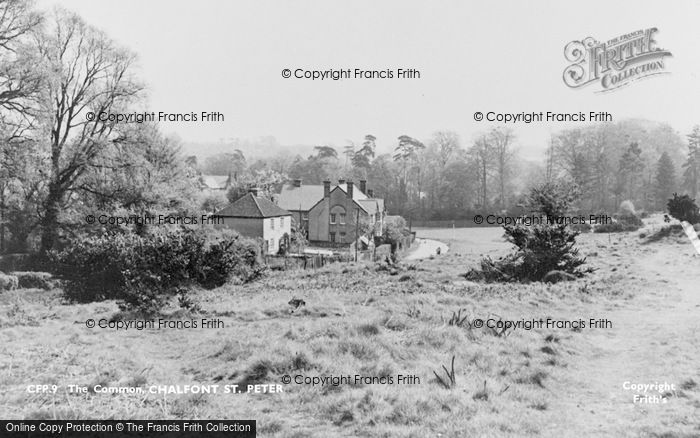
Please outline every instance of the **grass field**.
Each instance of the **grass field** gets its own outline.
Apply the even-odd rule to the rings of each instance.
[[[63,304],[60,291],[20,290],[0,293],[0,418],[49,419],[257,419],[259,436],[289,437],[376,436],[626,436],[681,437],[700,436],[700,374],[700,292],[700,259],[684,236],[671,236],[648,244],[638,233],[580,235],[581,252],[598,271],[582,280],[554,285],[474,284],[460,277],[484,255],[498,256],[510,251],[498,228],[418,229],[418,236],[443,241],[451,247],[446,255],[403,263],[396,269],[369,264],[335,264],[316,271],[273,272],[254,284],[227,286],[193,295],[202,312],[194,314],[173,308],[170,320],[221,318],[224,329],[113,330],[85,327],[86,319],[111,318],[119,310],[114,302],[74,305]],[[66,393],[67,384],[141,387],[154,385],[245,384],[282,384],[281,394],[138,394]],[[553,319],[559,320],[608,319],[613,328],[507,330],[502,333],[472,326],[475,319]],[[284,375],[308,377],[354,375],[393,378],[394,384],[354,382],[336,385],[283,384]],[[625,382],[646,384],[669,382],[676,390],[663,392],[664,403],[633,403],[634,391],[624,389]],[[29,384],[58,384],[57,393],[29,393]],[[418,376],[420,383],[398,384],[397,375]],[[461,326],[449,324],[454,312],[468,317]],[[293,298],[303,299],[307,304],[294,310],[288,303]],[[454,386],[445,374],[454,356]],[[651,221],[643,232],[649,233],[661,226]],[[451,387],[442,386],[435,373]]]

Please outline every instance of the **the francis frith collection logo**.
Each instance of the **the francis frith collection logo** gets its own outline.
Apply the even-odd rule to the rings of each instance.
[[[672,56],[671,52],[658,46],[655,38],[658,28],[650,28],[622,35],[604,42],[600,42],[591,37],[580,40],[572,41],[565,46],[564,53],[567,61],[571,63],[564,71],[563,78],[566,85],[571,88],[579,88],[593,84],[599,84],[600,88],[599,92],[613,91],[640,79],[655,75],[666,73],[665,57]]]

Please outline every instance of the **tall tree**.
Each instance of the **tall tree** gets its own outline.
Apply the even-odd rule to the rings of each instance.
[[[8,119],[9,112],[21,119],[26,119],[33,108],[34,101],[42,79],[41,72],[37,65],[30,37],[41,22],[42,16],[31,10],[31,4],[25,0],[0,0],[0,109],[5,110],[2,114],[2,124],[11,123]]]
[[[410,191],[411,182],[409,182],[410,170],[416,168],[414,167],[417,157],[417,152],[425,148],[425,145],[420,141],[407,135],[403,135],[398,138],[399,142],[394,152],[394,161],[400,164],[401,174],[399,181],[399,199],[403,206],[405,211],[410,211],[411,207]]]
[[[642,172],[644,169],[644,162],[642,158],[642,151],[637,142],[632,142],[625,150],[619,161],[618,172],[618,179],[615,193],[617,196],[616,202],[618,206],[622,196],[634,202],[636,198],[635,194],[639,187],[642,181]]]
[[[693,199],[697,196],[700,184],[700,126],[695,126],[690,134],[687,136],[688,140],[688,152],[686,161],[683,165],[684,169],[683,176],[683,183],[684,187]]]
[[[499,197],[499,207],[502,209],[506,208],[508,190],[507,189],[512,170],[511,164],[514,153],[512,146],[514,136],[511,129],[494,128],[490,133],[489,140],[492,144],[495,162],[496,177],[498,181]]]
[[[489,142],[488,135],[482,133],[475,141],[469,151],[478,176],[479,188],[480,193],[478,205],[483,209],[488,207],[490,204],[488,196],[488,191],[489,181],[493,172],[495,161],[495,154],[491,143]]]
[[[114,133],[115,123],[98,115],[124,110],[131,101],[141,91],[141,87],[129,75],[135,56],[118,47],[103,33],[86,24],[79,16],[57,8],[52,16],[47,31],[39,36],[39,54],[46,71],[50,72],[43,98],[43,122],[49,127],[50,173],[42,223],[41,250],[47,251],[53,248],[59,233],[59,213],[68,193],[74,188],[105,146],[112,142],[120,142],[120,137]]]
[[[337,159],[338,155],[337,150],[330,146],[322,145],[324,146],[315,146],[314,149],[316,153],[311,157],[316,160],[333,159]]]
[[[365,136],[364,140],[360,149],[353,154],[352,161],[353,168],[363,177],[367,178],[369,170],[372,160],[375,156],[376,142],[376,137],[370,134]]]
[[[346,174],[348,173],[350,165],[352,164],[354,158],[355,152],[355,147],[354,143],[350,141],[343,149],[343,154],[345,157],[344,170]]]
[[[667,152],[663,152],[657,163],[656,170],[655,186],[656,192],[656,204],[657,208],[664,208],[668,200],[675,191],[676,187],[675,174],[675,167],[672,160]]]

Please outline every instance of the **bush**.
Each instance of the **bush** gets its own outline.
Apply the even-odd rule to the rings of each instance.
[[[495,261],[488,257],[482,260],[480,269],[473,269],[465,275],[468,280],[497,281],[542,281],[549,272],[558,271],[578,277],[592,271],[591,269],[580,270],[581,265],[585,264],[585,258],[578,257],[578,251],[575,247],[575,238],[579,233],[563,223],[547,222],[528,226],[524,224],[508,225],[504,226],[505,238],[517,247],[516,252]],[[531,211],[541,213],[549,217],[563,217],[577,197],[578,191],[574,185],[563,183],[546,183],[531,190],[528,199]]]
[[[593,231],[597,233],[604,233],[627,232],[635,231],[642,227],[644,224],[632,202],[628,200],[626,200],[621,203],[617,213],[613,217],[613,222],[597,225]]]
[[[586,233],[591,232],[593,227],[589,224],[591,223],[584,222],[584,223],[577,224],[573,224],[569,227],[573,230],[579,233]]]
[[[638,230],[639,228],[643,226],[643,221],[638,217],[633,215],[629,216],[623,216],[615,215],[613,222],[604,224],[597,225],[594,229],[594,232],[599,233],[629,232]]]
[[[59,275],[67,281],[66,294],[72,300],[84,302],[108,299],[118,299],[123,310],[134,309],[147,314],[158,313],[165,299],[171,296],[184,293],[190,286],[198,284],[206,288],[221,286],[233,275],[241,276],[244,280],[253,273],[257,259],[254,245],[241,239],[237,235],[220,233],[212,240],[202,233],[186,228],[178,228],[141,235],[130,233],[108,233],[104,235],[79,238],[61,252],[52,254]]]
[[[16,276],[0,273],[0,291],[17,289],[18,285],[18,280]]]
[[[47,272],[19,271],[11,273],[12,275],[18,278],[18,288],[34,288],[48,290],[53,287],[51,274]]]
[[[669,199],[667,206],[669,214],[673,217],[681,221],[685,221],[694,224],[700,222],[700,215],[698,207],[694,199],[692,199],[687,195],[678,196],[675,192],[672,199]]]

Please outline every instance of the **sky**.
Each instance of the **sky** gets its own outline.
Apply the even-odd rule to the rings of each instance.
[[[467,148],[476,135],[498,124],[474,121],[474,112],[610,112],[614,121],[637,116],[671,124],[681,135],[700,122],[700,89],[697,75],[700,68],[700,26],[693,22],[700,14],[700,1],[587,1],[365,1],[201,0],[196,2],[176,0],[63,0],[59,4],[78,13],[86,20],[138,54],[137,74],[149,86],[146,106],[150,111],[174,113],[217,111],[224,114],[224,122],[163,123],[163,132],[176,134],[187,142],[215,142],[220,139],[274,136],[280,144],[334,145],[342,148],[349,140],[360,144],[365,134],[375,134],[380,151],[388,151],[395,146],[397,137],[404,134],[426,141],[437,130],[456,131]],[[591,36],[600,41],[649,27],[657,27],[656,43],[674,55],[665,59],[667,74],[648,78],[612,92],[595,94],[596,88],[568,89],[561,76],[568,63],[564,56],[565,44]],[[366,79],[315,81],[282,77],[282,69],[419,69],[420,79]],[[519,153],[527,159],[539,159],[551,133],[582,123],[539,123],[514,125]],[[60,2],[39,0],[38,7],[45,10]]]

